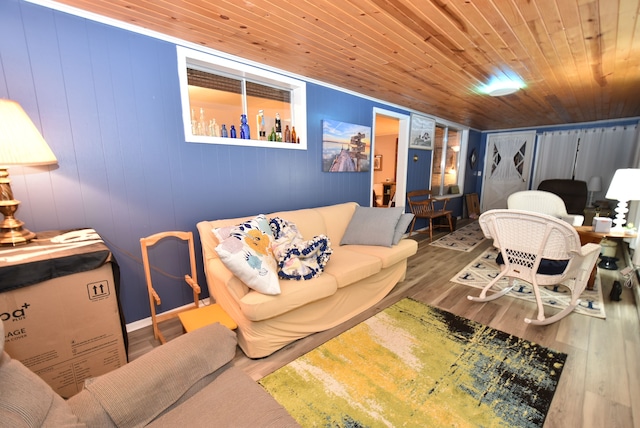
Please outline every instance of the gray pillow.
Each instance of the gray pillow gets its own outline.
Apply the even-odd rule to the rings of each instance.
[[[409,225],[414,217],[414,213],[403,213],[397,223],[394,233],[393,241],[393,245],[395,245],[401,240]]]
[[[362,207],[358,206],[339,245],[367,245],[392,246],[396,227],[400,218],[404,211],[404,207],[385,208],[367,207]]]

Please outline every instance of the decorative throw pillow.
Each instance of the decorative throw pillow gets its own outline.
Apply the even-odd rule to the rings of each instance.
[[[249,287],[264,294],[273,295],[280,294],[280,289],[277,272],[277,265],[272,252],[273,235],[265,215],[260,215],[255,218],[237,225],[229,230],[229,237],[221,241],[216,250],[221,260],[229,270]],[[214,233],[219,237],[223,237],[226,231],[215,229]]]
[[[395,245],[401,240],[403,236],[406,231],[414,217],[414,213],[403,213],[400,217],[394,231],[394,235],[392,244]]]
[[[383,208],[371,207],[362,207],[358,206],[349,224],[341,241],[340,245],[365,245],[392,246],[395,232],[399,220],[404,211],[404,207]]]
[[[278,217],[270,219],[270,225],[274,235],[275,239],[273,247],[274,256],[278,264],[278,273],[279,277],[284,279],[307,280],[317,276],[321,274],[332,253],[330,241],[325,235],[318,235],[311,240],[305,241],[294,224]]]

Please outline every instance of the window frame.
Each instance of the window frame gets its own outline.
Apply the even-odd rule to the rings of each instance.
[[[436,127],[444,128],[443,144],[442,151],[443,155],[440,160],[441,180],[437,183],[433,182],[434,177],[435,159],[435,132],[434,135],[434,146],[432,152],[430,181],[432,190],[435,196],[444,197],[451,197],[462,196],[464,193],[464,188],[466,165],[464,161],[467,155],[469,130],[458,126],[454,124],[436,120]],[[449,130],[455,130],[459,135],[460,150],[457,154],[456,165],[456,169],[457,175],[455,184],[449,185],[444,185],[446,169],[446,154],[449,147]],[[460,193],[446,193],[445,191],[453,186],[457,186]]]
[[[177,45],[177,59],[183,123],[185,141],[191,143],[218,144],[222,145],[259,147],[300,150],[307,150],[307,141],[306,82],[243,63]],[[296,133],[300,140],[300,144],[282,142],[235,138],[237,139],[197,135],[193,135],[191,127],[191,111],[188,87],[187,67],[203,69],[212,73],[282,89],[291,90],[292,122],[296,128]],[[246,94],[242,93],[243,109],[246,114]],[[257,130],[252,128],[251,134],[256,135]]]

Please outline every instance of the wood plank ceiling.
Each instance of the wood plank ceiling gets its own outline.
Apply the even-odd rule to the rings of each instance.
[[[59,0],[59,2],[314,79],[481,130],[511,128],[581,122],[640,116],[640,0],[215,0]],[[514,74],[527,86],[511,96],[493,97],[478,92],[478,87],[489,82],[492,77]]]

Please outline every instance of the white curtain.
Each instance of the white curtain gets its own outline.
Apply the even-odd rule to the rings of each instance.
[[[520,136],[499,136],[495,143],[495,146],[502,160],[501,162],[495,162],[495,171],[491,174],[490,179],[498,181],[522,180],[522,175],[513,161],[508,161],[516,158],[516,154],[520,151],[521,146],[527,142],[526,137]]]
[[[640,168],[640,131],[636,125],[566,131],[546,132],[538,137],[534,174],[532,189],[536,189],[540,182],[546,179],[560,178],[569,179],[574,175],[576,180],[588,181],[595,176],[600,176],[602,181],[602,191],[594,193],[593,200],[600,200],[604,199],[612,178],[616,170],[622,168]],[[640,201],[633,201],[629,203],[628,222],[632,222],[636,228],[640,226]],[[640,238],[630,239],[630,248],[635,250],[640,244]],[[640,265],[640,251],[634,251],[633,260],[634,265]]]
[[[636,126],[618,126],[616,127],[586,129],[580,133],[576,160],[575,179],[584,181],[588,183],[591,177],[600,176],[602,181],[602,191],[594,193],[593,200],[603,200],[616,169],[632,167],[637,133]]]
[[[531,189],[537,189],[540,182],[546,179],[570,179],[572,176],[579,136],[579,130],[572,130],[568,131],[562,131],[546,132],[539,136],[538,141],[535,159],[534,177]]]

